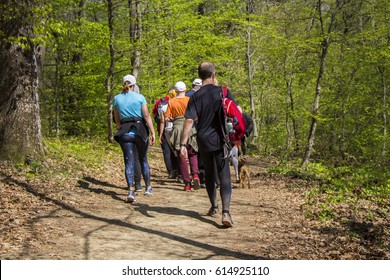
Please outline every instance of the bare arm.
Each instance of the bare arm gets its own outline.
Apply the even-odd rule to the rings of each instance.
[[[183,133],[182,133],[181,137],[180,144],[187,144],[189,138],[190,132],[194,122],[192,119],[186,119],[184,123]],[[184,146],[181,146],[180,148],[180,152],[183,157],[186,158],[188,157],[187,150],[188,149]]]
[[[120,118],[119,113],[117,109],[114,109],[114,118],[116,125],[116,126],[118,130],[121,126]]]
[[[146,104],[145,104],[141,107],[143,115],[143,116],[151,133],[150,145],[153,145],[155,141],[155,133],[151,117],[149,113],[148,108]]]
[[[161,115],[160,123],[159,132],[159,136],[160,142],[162,142],[162,138],[164,137],[165,119],[165,117],[163,113]]]

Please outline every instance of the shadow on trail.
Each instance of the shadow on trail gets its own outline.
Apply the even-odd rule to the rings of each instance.
[[[60,207],[65,210],[69,211],[80,216],[84,218],[91,219],[112,225],[119,226],[125,228],[144,232],[144,233],[156,235],[164,238],[203,249],[208,251],[215,256],[233,257],[239,259],[261,259],[265,260],[266,258],[260,256],[238,252],[223,248],[218,247],[194,240],[189,239],[184,237],[160,231],[146,228],[138,225],[130,224],[121,220],[115,219],[111,219],[89,214],[56,199],[52,198],[45,194],[41,193],[29,184],[25,182],[20,181],[4,174],[2,174],[6,177],[3,181],[4,183],[9,185],[13,184],[21,187],[27,191],[35,196],[45,200],[54,204]],[[90,257],[86,253],[85,258],[87,259]],[[87,248],[85,252],[88,252]]]
[[[210,224],[218,228],[224,228],[223,226],[202,216],[198,212],[189,210],[184,210],[179,208],[173,207],[166,207],[150,206],[147,204],[137,204],[135,205],[134,206],[134,210],[139,212],[145,216],[148,217],[155,217],[151,215],[150,216],[149,212],[156,212],[171,215],[184,216],[193,218],[197,219],[202,222]]]
[[[124,189],[124,188],[110,183],[105,181],[98,180],[98,179],[88,176],[84,176],[83,178],[84,180],[93,184],[99,185],[112,188]]]
[[[99,188],[92,188],[89,183],[81,180],[78,180],[78,186],[86,190],[99,194],[104,194],[109,196],[115,200],[122,201],[123,203],[123,198],[122,198],[114,191],[109,191]]]
[[[120,187],[107,182],[96,179],[89,176],[85,176],[82,178],[86,181],[79,180],[78,182],[80,187],[87,190],[91,191],[95,193],[103,193],[107,195],[110,195],[113,199],[120,200],[124,200],[118,196],[117,192],[109,191],[100,188],[96,189],[90,187],[89,183],[91,183],[95,185],[99,185],[104,187],[117,188],[123,190],[128,191],[127,187]],[[154,183],[158,184],[152,188],[157,189],[161,188],[164,189],[168,189],[176,191],[183,191],[183,189],[179,184],[181,183],[177,182],[177,183],[173,181],[173,183],[165,180],[153,180]],[[172,187],[170,187],[164,186],[168,185]]]
[[[181,183],[175,180],[170,179],[166,179],[162,178],[163,179],[156,179],[162,177],[153,177],[152,175],[152,184],[162,186],[164,187],[168,185],[168,186],[172,186],[180,184]]]

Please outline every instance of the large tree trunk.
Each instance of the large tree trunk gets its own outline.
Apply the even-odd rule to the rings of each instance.
[[[13,12],[6,9],[2,10],[3,15],[0,19],[0,97],[0,161],[7,160],[18,163],[43,156],[44,152],[43,140],[42,140],[38,98],[38,71],[37,52],[35,47],[31,40],[33,36],[33,28],[32,11],[35,1],[7,0],[0,2],[7,7],[14,7]],[[18,38],[24,42],[23,46],[16,43],[14,38]]]

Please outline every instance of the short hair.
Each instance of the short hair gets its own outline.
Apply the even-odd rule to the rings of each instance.
[[[199,65],[198,70],[198,76],[203,80],[204,80],[211,77],[215,72],[215,68],[213,64],[210,62],[203,62]]]

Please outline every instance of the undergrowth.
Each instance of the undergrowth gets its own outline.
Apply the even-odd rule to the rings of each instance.
[[[312,182],[311,187],[304,192],[307,199],[305,206],[307,217],[323,220],[334,219],[338,217],[340,208],[348,208],[348,213],[352,212],[357,215],[363,214],[364,218],[368,220],[375,220],[383,217],[389,214],[390,198],[390,171],[385,168],[377,169],[365,166],[358,167],[348,166],[332,167],[324,165],[320,163],[310,163],[307,168],[302,168],[292,162],[292,163],[281,166],[270,168],[268,172],[279,173],[288,177]]]
[[[110,144],[105,139],[95,138],[83,138],[70,137],[66,138],[45,138],[46,155],[44,161],[39,161],[33,160],[23,165],[16,165],[20,172],[24,172],[27,178],[41,177],[42,178],[55,175],[65,180],[70,177],[76,177],[83,173],[88,172],[88,170],[92,170],[103,173],[110,167],[108,164],[119,159],[121,154],[120,147],[116,143]]]
[[[360,243],[369,250],[373,245],[377,245],[386,250],[388,249],[390,233],[390,171],[386,168],[374,168],[366,166],[355,167],[351,166],[330,167],[319,163],[312,163],[306,168],[301,168],[298,164],[290,163],[290,164],[268,169],[270,172],[279,173],[290,178],[296,179],[299,182],[292,185],[296,188],[298,185],[305,186],[303,193],[306,199],[302,208],[305,212],[306,218],[319,220],[323,223],[338,223],[348,233],[351,238],[358,238]],[[311,183],[298,183],[303,181]]]

